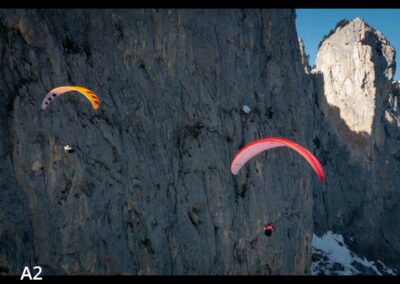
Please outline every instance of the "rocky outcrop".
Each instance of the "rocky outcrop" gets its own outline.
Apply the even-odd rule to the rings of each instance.
[[[355,155],[361,154],[366,159],[371,159],[374,144],[381,149],[384,143],[384,135],[380,121],[383,113],[383,102],[391,91],[391,83],[394,71],[394,50],[380,32],[374,31],[360,19],[357,18],[343,26],[339,26],[333,34],[322,43],[316,59],[317,71],[322,72],[324,82],[323,86],[327,107],[323,110],[327,114],[329,107],[336,107],[339,111],[339,119],[331,120],[339,138],[343,140]],[[360,139],[351,139],[356,135]],[[332,117],[328,113],[328,119]],[[355,135],[348,134],[349,131]],[[377,117],[377,123],[374,122]]]
[[[308,75],[311,71],[311,68],[309,64],[309,55],[306,53],[305,48],[304,42],[300,37],[298,38],[300,49],[301,55],[301,59],[302,63],[304,66],[305,71]]]
[[[400,132],[398,126],[399,117],[397,111],[397,90],[392,81],[395,70],[395,51],[381,33],[373,29],[360,19],[357,18],[351,21],[342,21],[326,37],[321,43],[316,60],[316,69],[312,71],[315,77],[319,109],[316,113],[316,119],[322,122],[315,133],[320,155],[325,166],[328,177],[323,191],[314,191],[315,217],[316,231],[320,233],[330,230],[344,233],[348,243],[357,251],[370,258],[383,260],[386,264],[399,268],[400,244],[397,233],[400,229],[400,223],[394,219],[400,214],[399,207],[400,195],[398,191],[400,162],[398,158]]]
[[[302,65],[295,27],[295,13],[291,10],[9,10],[0,12],[0,106],[1,110],[0,139],[1,198],[0,203],[0,271],[6,274],[20,274],[25,265],[42,265],[46,274],[306,274],[311,255],[312,221],[312,188],[316,180],[307,164],[294,153],[278,149],[254,160],[235,178],[229,171],[230,160],[241,146],[259,137],[284,136],[314,150],[311,133],[316,125],[312,116],[311,85]],[[63,95],[44,111],[40,111],[41,100],[49,89],[62,85],[82,85],[96,92],[102,101],[97,112],[80,95]],[[275,238],[266,238],[261,231],[266,221],[276,222]],[[69,155],[62,150],[65,143],[77,150]],[[241,111],[245,104],[252,110],[248,113]]]

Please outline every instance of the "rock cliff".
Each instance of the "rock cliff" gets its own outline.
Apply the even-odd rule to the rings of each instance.
[[[400,163],[399,156],[400,137],[399,124],[399,114],[397,110],[398,87],[393,81],[393,75],[395,71],[395,50],[384,36],[357,17],[350,21],[342,21],[322,40],[316,59],[316,67],[312,72],[315,79],[318,107],[316,119],[322,121],[315,134],[315,141],[318,145],[320,156],[326,166],[327,178],[324,191],[314,190],[314,208],[315,230],[320,233],[330,230],[344,233],[348,243],[357,251],[370,258],[381,260],[399,269],[400,243],[397,233],[400,229],[400,223],[395,220],[400,213],[398,205],[400,200],[398,188]]]
[[[229,164],[234,155],[244,144],[261,137],[280,136],[292,139],[310,149],[315,149],[312,132],[318,125],[313,116],[312,83],[305,71],[295,27],[295,11],[289,10],[0,10],[0,132],[1,197],[0,202],[0,269],[3,274],[20,274],[25,265],[41,265],[47,274],[307,274],[311,256],[313,189],[317,181],[307,163],[288,149],[279,149],[255,159],[235,178],[229,171]],[[40,110],[41,100],[50,89],[64,85],[76,85],[91,88],[101,99],[100,109],[94,112],[82,95],[63,95],[44,111]],[[274,238],[265,238],[261,228],[267,221],[277,222]],[[65,144],[71,145],[76,151],[68,155],[63,150]],[[252,110],[247,113],[241,110],[245,104]]]
[[[360,19],[340,22],[321,42],[315,68],[311,71],[303,43],[296,34],[294,10],[0,10],[0,209],[0,274],[20,274],[24,266],[42,265],[45,274],[212,274],[308,274],[311,260],[312,235],[331,231],[342,234],[347,245],[359,255],[399,268],[400,240],[397,236],[400,195],[397,188],[400,165],[400,139],[399,82],[393,82],[395,51],[386,38]],[[229,171],[230,161],[240,148],[253,139],[273,136],[286,137],[310,149],[323,163],[327,178],[321,184],[306,162],[289,149],[276,149],[254,159],[235,177]],[[58,98],[44,112],[40,108],[41,100],[50,89],[64,85],[78,85],[90,88],[100,97],[101,107],[95,112],[82,95],[65,95]],[[271,238],[263,236],[262,229],[265,222],[275,222],[276,230]],[[69,144],[75,149],[75,153],[64,153],[63,146]]]

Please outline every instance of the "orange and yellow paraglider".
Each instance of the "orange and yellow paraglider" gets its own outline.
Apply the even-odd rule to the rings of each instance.
[[[54,99],[60,95],[70,91],[76,91],[80,93],[86,97],[91,103],[94,109],[98,109],[100,105],[100,101],[96,94],[94,93],[90,90],[82,87],[76,86],[62,86],[51,90],[45,97],[42,102],[41,107],[42,110],[46,109],[46,108]]]

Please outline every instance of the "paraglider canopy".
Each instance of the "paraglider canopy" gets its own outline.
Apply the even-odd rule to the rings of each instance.
[[[248,144],[241,149],[236,155],[232,161],[231,166],[231,170],[232,174],[236,175],[242,167],[244,165],[251,159],[261,153],[265,151],[269,150],[273,148],[285,146],[291,148],[305,158],[311,166],[321,181],[325,178],[323,168],[321,164],[313,154],[306,149],[300,145],[290,140],[282,138],[276,138],[266,138],[254,141]]]
[[[70,91],[76,91],[83,95],[89,100],[92,105],[93,109],[98,109],[100,104],[100,101],[96,94],[90,90],[82,87],[76,86],[62,86],[51,90],[44,98],[42,102],[41,107],[42,110],[46,109],[49,104],[57,97],[60,95]]]

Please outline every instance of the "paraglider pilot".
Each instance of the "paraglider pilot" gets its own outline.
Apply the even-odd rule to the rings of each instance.
[[[68,145],[65,145],[64,148],[64,152],[67,153],[73,153],[74,152],[74,148],[73,150],[72,147]]]
[[[273,225],[270,223],[269,223],[265,225],[263,229],[264,229],[264,232],[266,236],[270,237],[272,233],[274,230]]]

